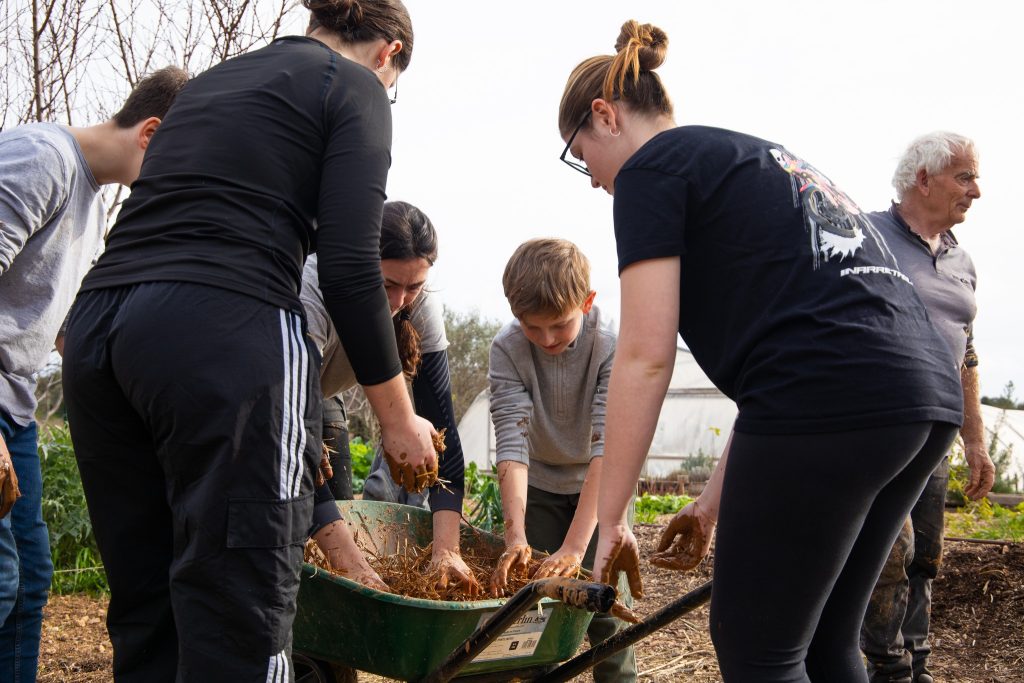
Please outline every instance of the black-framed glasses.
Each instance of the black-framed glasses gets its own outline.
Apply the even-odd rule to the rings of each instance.
[[[589,177],[591,174],[585,163],[571,158],[566,158],[570,153],[570,148],[575,138],[584,125],[586,124],[592,112],[588,110],[586,114],[574,130],[567,143],[559,159],[579,172]]]
[[[392,105],[397,102],[398,86],[398,74],[396,73],[395,81],[392,85],[392,88],[388,90],[389,102]]]

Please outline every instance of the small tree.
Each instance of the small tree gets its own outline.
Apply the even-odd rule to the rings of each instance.
[[[1010,380],[1005,386],[1002,394],[998,397],[992,397],[982,396],[981,403],[991,406],[1004,409],[1024,409],[1024,401],[1016,402],[1015,397],[1015,384]]]
[[[454,311],[446,306],[444,310],[445,329],[449,342],[448,352],[453,401],[456,422],[461,418],[479,393],[488,387],[487,373],[488,369],[490,344],[502,325],[499,321],[486,318],[477,311],[463,312]]]

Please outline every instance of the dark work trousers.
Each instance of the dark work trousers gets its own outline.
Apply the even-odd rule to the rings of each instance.
[[[724,681],[864,683],[868,679],[859,648],[859,632],[868,599],[899,530],[932,473],[948,449],[957,429],[951,424],[926,422],[826,434],[770,435],[734,434],[724,478],[715,551],[710,628]]]
[[[560,548],[568,531],[579,503],[580,494],[556,494],[529,485],[525,515],[525,528],[528,542],[532,548],[552,554]],[[632,647],[628,647],[597,664],[593,669],[595,683],[611,683],[635,681],[637,676],[635,655]],[[602,642],[624,627],[624,623],[608,614],[595,614],[587,630],[588,637],[592,645]],[[589,571],[593,568],[598,535],[596,530],[583,557],[583,567]],[[633,604],[624,573],[620,578],[617,588],[620,597],[629,607]],[[632,527],[633,511],[631,502],[629,513],[629,522]]]
[[[869,677],[872,683],[910,683],[926,672],[927,658],[931,650],[928,640],[932,585],[941,564],[945,501],[949,475],[949,463],[946,457],[932,474],[892,548],[871,597],[861,631],[861,647],[867,659]]]
[[[347,427],[347,417],[343,400],[340,396],[323,399],[323,426],[322,431],[323,443],[330,450],[329,460],[333,474],[327,483],[335,500],[353,500],[351,455],[349,449],[349,433]]]
[[[291,633],[304,541],[312,522],[314,474],[320,459],[321,406],[318,374],[319,356],[304,334],[304,317],[227,290],[189,283],[160,282],[81,293],[69,323],[64,360],[64,390],[73,441],[94,529],[111,589],[107,623],[114,649],[113,673],[117,683],[291,681]]]

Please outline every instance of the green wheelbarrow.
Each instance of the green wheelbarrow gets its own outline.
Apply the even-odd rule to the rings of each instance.
[[[432,683],[458,678],[459,683],[512,680],[565,681],[706,601],[710,596],[710,581],[652,616],[575,657],[594,612],[608,612],[616,598],[612,587],[575,579],[553,578],[531,582],[510,598],[458,602],[415,599],[378,591],[305,563],[302,569],[293,633],[293,656],[297,683],[341,683],[354,679],[351,668],[399,680]],[[432,535],[430,512],[419,508],[375,501],[339,501],[341,512],[365,545],[368,537],[378,553],[394,553],[405,543],[426,546]],[[496,557],[505,548],[502,538],[462,525],[462,546],[471,547],[480,555],[492,551]]]

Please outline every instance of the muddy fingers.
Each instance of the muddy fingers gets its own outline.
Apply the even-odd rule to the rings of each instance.
[[[0,518],[5,517],[10,511],[16,501],[21,495],[15,470],[8,455],[4,453],[4,457],[0,459]]]

